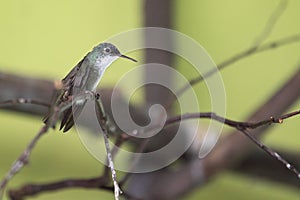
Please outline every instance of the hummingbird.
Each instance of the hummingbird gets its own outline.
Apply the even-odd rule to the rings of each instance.
[[[66,77],[62,79],[60,88],[55,94],[53,99],[53,103],[57,106],[65,102],[70,100],[74,94],[79,94],[87,92],[94,92],[104,73],[106,69],[110,66],[112,62],[119,58],[119,57],[128,59],[134,62],[138,61],[134,59],[125,55],[121,54],[117,47],[110,43],[100,43],[79,62],[66,76]],[[64,111],[63,110],[61,124],[59,130],[63,130],[63,132],[67,132],[74,124],[74,116],[78,116],[81,112],[86,102],[86,100],[79,104],[74,104],[69,108]],[[51,115],[51,110],[45,118],[44,121],[46,123]]]

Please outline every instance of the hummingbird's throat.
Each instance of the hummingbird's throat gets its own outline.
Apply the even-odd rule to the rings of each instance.
[[[100,66],[100,69],[105,69],[114,61],[118,58],[118,56],[114,56],[106,55],[108,56],[100,57],[100,59],[97,59],[96,64],[96,65]]]

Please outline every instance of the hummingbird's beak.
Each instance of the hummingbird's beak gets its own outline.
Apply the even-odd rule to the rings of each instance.
[[[120,57],[128,59],[134,62],[136,62],[138,61],[134,59],[125,55],[121,54]]]

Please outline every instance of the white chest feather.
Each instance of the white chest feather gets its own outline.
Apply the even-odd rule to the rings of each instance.
[[[115,56],[105,56],[107,57],[102,57],[102,58],[97,60],[93,68],[91,69],[89,77],[89,78],[94,80],[92,82],[88,89],[94,91],[99,83],[105,71],[111,64],[114,61],[119,57]]]

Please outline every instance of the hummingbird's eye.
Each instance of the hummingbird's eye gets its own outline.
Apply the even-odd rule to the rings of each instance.
[[[106,53],[110,53],[111,51],[111,49],[109,48],[104,48],[104,50]]]

